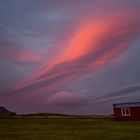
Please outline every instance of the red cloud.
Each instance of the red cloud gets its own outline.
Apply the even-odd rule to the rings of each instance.
[[[32,75],[28,80],[21,84],[16,87],[16,89],[27,89],[25,90],[32,89],[41,88],[45,91],[51,92],[54,91],[58,91],[63,88],[63,86],[68,84],[74,80],[76,80],[102,67],[113,59],[117,57],[123,52],[130,47],[133,40],[137,38],[140,34],[140,22],[138,18],[132,15],[130,16],[124,16],[114,16],[101,19],[97,21],[89,21],[85,24],[84,24],[77,30],[73,36],[69,41],[66,47],[64,52],[58,57],[53,60],[50,65],[46,66]]]
[[[40,56],[29,50],[22,47],[18,47],[8,46],[4,47],[6,48],[1,48],[0,57],[7,60],[12,62],[15,63],[16,63],[20,65],[25,65],[23,66],[27,65],[31,64],[29,65],[40,62],[41,60]]]

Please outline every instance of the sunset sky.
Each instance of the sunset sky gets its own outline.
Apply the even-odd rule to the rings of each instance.
[[[0,0],[0,106],[4,106],[13,111],[18,113],[49,112],[55,112],[71,114],[112,114],[112,104],[115,103],[140,101],[140,0]]]

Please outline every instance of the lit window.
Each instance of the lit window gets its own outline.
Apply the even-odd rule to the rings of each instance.
[[[130,116],[130,108],[121,108],[121,115],[124,116]]]

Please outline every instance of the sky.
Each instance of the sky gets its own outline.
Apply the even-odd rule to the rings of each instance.
[[[53,112],[71,114],[113,114],[112,103],[132,102],[136,102],[140,101],[140,54],[140,0],[54,0],[0,0],[0,106],[4,106],[13,111],[20,113]]]

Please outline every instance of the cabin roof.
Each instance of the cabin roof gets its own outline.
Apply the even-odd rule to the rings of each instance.
[[[140,102],[130,102],[126,103],[117,103],[113,104],[113,108],[117,108],[130,107],[140,107]]]

